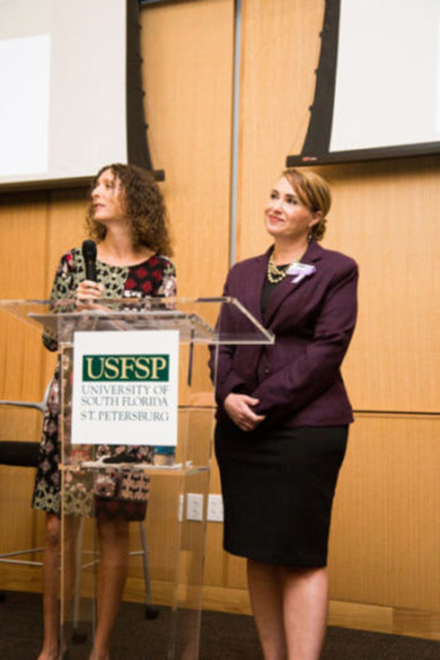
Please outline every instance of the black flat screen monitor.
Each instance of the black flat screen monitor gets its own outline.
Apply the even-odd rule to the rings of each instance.
[[[288,166],[363,160],[440,153],[440,0],[327,0],[326,4],[319,65],[316,72],[311,71],[310,75],[316,75],[316,85],[309,126],[301,154],[287,157]]]
[[[129,162],[151,169],[146,137],[141,78],[141,60],[139,50],[139,0],[0,0],[0,191],[13,188],[48,187],[72,185],[90,180],[102,165],[118,162]]]

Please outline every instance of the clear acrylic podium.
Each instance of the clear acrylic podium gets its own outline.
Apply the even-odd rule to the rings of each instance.
[[[149,498],[145,525],[148,553],[146,588],[151,590],[153,605],[160,606],[160,617],[168,617],[160,626],[167,631],[158,640],[157,621],[141,618],[135,623],[130,643],[114,657],[192,660],[198,659],[202,601],[206,527],[215,400],[208,363],[211,349],[212,363],[216,363],[219,345],[272,344],[275,338],[236,299],[227,298],[191,299],[123,299],[115,300],[103,299],[99,305],[78,310],[72,300],[52,301],[1,301],[0,308],[41,328],[58,340],[61,380],[62,498],[62,530],[60,596],[60,637],[71,658],[88,658],[96,624],[96,575],[100,554],[93,511],[96,483],[109,468],[96,458],[95,445],[72,443],[72,375],[75,359],[75,336],[81,332],[106,333],[139,332],[148,348],[148,332],[177,330],[179,343],[177,435],[175,447],[155,446],[153,463],[111,463],[111,469],[122,475],[144,475],[149,483]],[[125,594],[129,600],[141,600],[144,582],[131,561]],[[145,555],[145,547],[135,546],[136,531],[132,524],[132,555]],[[139,437],[136,444],[148,445],[148,438]],[[84,515],[84,502],[90,503],[90,515]],[[112,638],[118,638],[118,621]],[[85,638],[85,644],[73,644]]]

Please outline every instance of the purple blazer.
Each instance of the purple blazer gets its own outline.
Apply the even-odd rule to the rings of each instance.
[[[263,255],[237,263],[229,272],[223,295],[237,298],[265,327],[273,331],[276,339],[274,345],[256,345],[219,346],[216,393],[218,407],[217,420],[229,419],[222,407],[223,401],[230,392],[241,392],[257,398],[261,401],[255,408],[256,413],[267,415],[264,425],[276,424],[289,427],[310,426],[344,425],[353,421],[352,410],[340,372],[340,367],[352,336],[356,320],[358,268],[354,260],[338,252],[325,249],[312,240],[301,262],[315,267],[315,271],[295,283],[295,276],[289,275],[273,290],[263,317],[261,313],[261,294],[271,249]],[[236,328],[238,322],[231,312],[221,314],[219,323]]]

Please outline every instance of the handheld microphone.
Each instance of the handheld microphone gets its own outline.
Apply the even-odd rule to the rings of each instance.
[[[96,244],[93,240],[85,240],[82,244],[82,253],[85,263],[86,279],[97,282],[97,273],[96,266],[97,248]]]

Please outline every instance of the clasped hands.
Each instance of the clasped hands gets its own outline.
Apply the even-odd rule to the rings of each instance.
[[[235,393],[231,393],[224,399],[224,409],[233,422],[243,431],[253,431],[259,424],[265,420],[265,415],[258,415],[251,409],[259,403],[259,399],[243,394]]]

